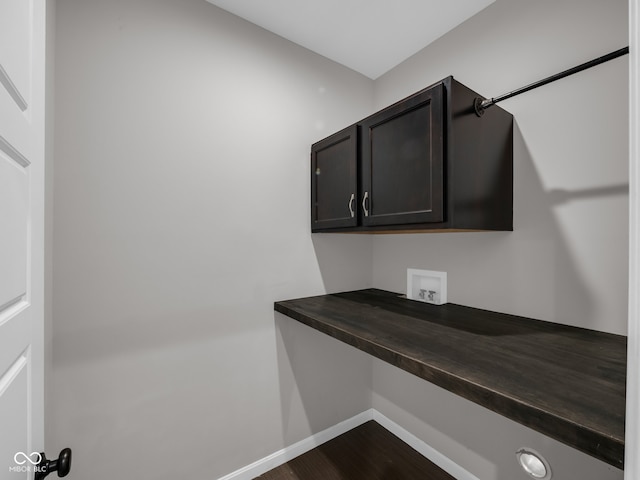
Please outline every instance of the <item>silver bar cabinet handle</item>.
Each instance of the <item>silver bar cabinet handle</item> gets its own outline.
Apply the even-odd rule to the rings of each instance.
[[[353,209],[353,203],[355,199],[355,195],[356,194],[352,193],[349,202],[348,207],[350,212],[351,218],[354,218],[355,214],[354,210]]]
[[[362,202],[362,205],[365,217],[369,216],[369,210],[368,210],[366,205],[367,201],[369,195],[367,191],[364,194]]]

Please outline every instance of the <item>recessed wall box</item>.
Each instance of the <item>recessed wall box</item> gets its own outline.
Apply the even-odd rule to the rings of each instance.
[[[407,298],[410,299],[438,305],[447,304],[447,276],[446,272],[433,271],[416,269],[407,269]]]

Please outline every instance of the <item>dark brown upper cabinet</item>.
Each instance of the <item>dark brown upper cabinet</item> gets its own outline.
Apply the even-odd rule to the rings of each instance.
[[[511,114],[496,106],[489,108],[481,118],[475,114],[474,101],[480,95],[450,77],[416,93],[313,145],[311,151],[312,232],[365,232],[374,233],[448,231],[512,230],[513,180],[513,119]]]
[[[444,149],[443,85],[439,84],[373,115],[362,121],[362,153],[361,162],[363,226],[394,225],[443,222],[444,216],[444,177],[443,173]]]
[[[311,184],[312,198],[312,231],[343,227],[354,227],[358,225],[357,207],[358,187],[357,171],[358,157],[358,127],[354,125],[343,130],[313,145],[311,159],[312,180]]]

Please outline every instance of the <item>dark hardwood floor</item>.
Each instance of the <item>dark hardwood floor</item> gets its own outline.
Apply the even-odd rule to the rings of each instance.
[[[456,480],[452,476],[445,472],[408,445],[374,421],[370,421],[357,427],[270,471],[256,478],[263,480]]]

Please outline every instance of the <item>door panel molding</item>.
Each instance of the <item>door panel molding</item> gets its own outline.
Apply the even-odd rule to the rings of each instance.
[[[0,245],[0,296],[0,305],[5,305],[22,296],[28,291],[29,247],[30,188],[28,171],[23,165],[3,154],[4,148],[0,155],[0,227],[4,233]]]
[[[13,472],[9,469],[21,467],[14,460],[19,451],[29,455],[32,451],[32,436],[30,432],[31,412],[29,399],[30,369],[30,363],[31,357],[28,350],[18,356],[7,371],[0,378],[0,423],[3,427],[3,431],[0,437],[0,447],[3,459],[3,478],[14,477],[24,479],[33,477],[27,477],[28,473]]]
[[[4,393],[18,376],[24,367],[25,368],[28,364],[28,357],[26,352],[23,352],[15,361],[4,374],[0,378],[0,396]]]
[[[4,152],[8,157],[24,168],[28,168],[31,162],[17,149],[8,141],[0,134],[0,151]]]
[[[22,294],[0,306],[0,326],[11,316],[16,313],[14,307],[21,302],[26,302],[25,300],[26,296],[26,292]]]
[[[26,111],[28,107],[28,103],[21,94],[2,65],[0,63],[0,84],[2,84],[10,96],[15,102],[18,107],[22,112]]]

